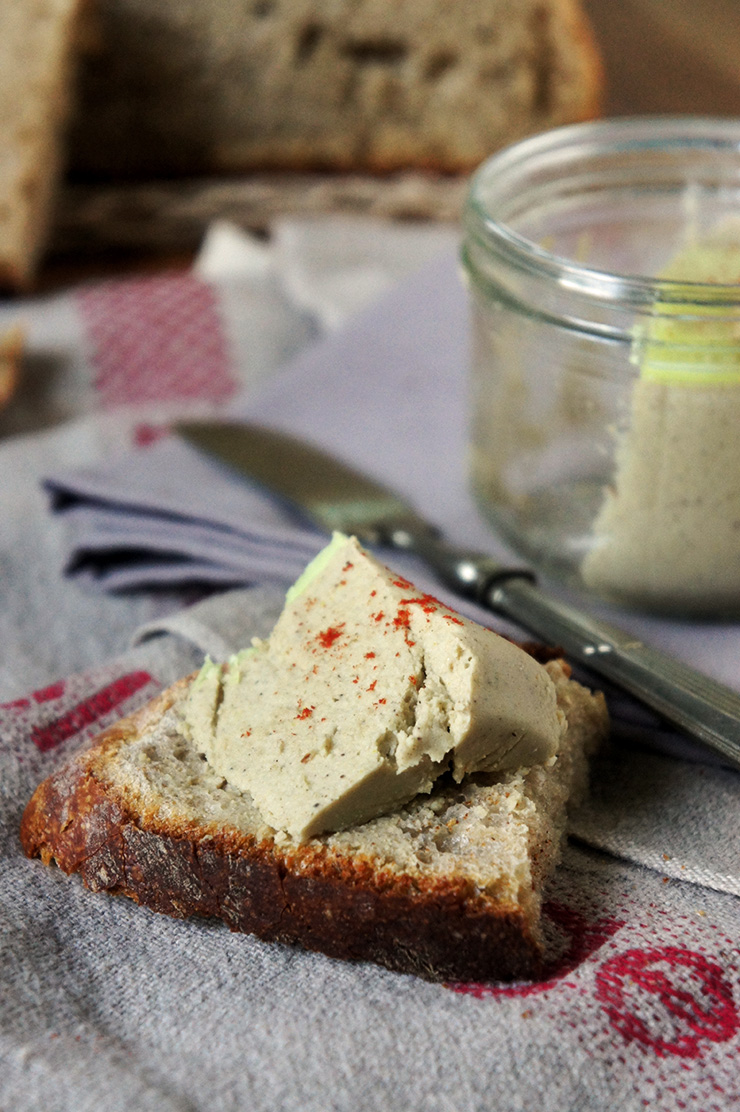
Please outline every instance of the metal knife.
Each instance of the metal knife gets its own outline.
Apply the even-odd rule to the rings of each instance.
[[[183,422],[175,430],[190,443],[292,503],[322,529],[355,534],[362,543],[386,546],[419,555],[448,587],[496,613],[513,620],[548,643],[562,647],[567,655],[626,691],[740,768],[740,695],[613,625],[592,617],[540,591],[530,568],[506,567],[483,553],[454,547],[392,491],[308,443],[264,427],[241,423]]]

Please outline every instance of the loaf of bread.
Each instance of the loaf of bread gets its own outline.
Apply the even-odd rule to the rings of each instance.
[[[506,773],[472,774],[457,785],[449,776],[441,778],[430,794],[418,796],[404,807],[355,827],[297,844],[266,825],[248,793],[235,789],[214,771],[181,729],[182,713],[193,677],[178,682],[143,709],[113,727],[38,788],[24,813],[21,836],[25,852],[80,876],[89,889],[123,894],[151,909],[177,917],[196,915],[220,918],[233,930],[347,959],[367,960],[430,979],[513,979],[537,975],[544,950],[539,918],[544,885],[557,863],[565,830],[567,803],[585,790],[588,757],[608,727],[604,702],[569,678],[568,666],[554,658],[546,663],[568,724],[558,757],[545,764]]]
[[[20,291],[28,286],[45,243],[62,156],[62,137],[70,105],[72,76],[83,0],[4,0],[0,6],[0,162],[0,290]]]
[[[384,0],[99,0],[101,52],[85,61],[72,147],[73,164],[83,171],[118,177],[251,171],[257,169],[381,172],[423,168],[446,172],[467,172],[501,145],[548,127],[589,118],[598,112],[602,80],[598,54],[579,0],[398,0],[390,5]]]

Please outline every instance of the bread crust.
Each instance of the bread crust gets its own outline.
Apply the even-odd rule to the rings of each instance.
[[[88,889],[123,895],[152,910],[178,918],[197,916],[222,919],[232,931],[253,934],[266,941],[293,944],[340,959],[371,961],[398,971],[438,981],[512,980],[538,977],[544,961],[538,918],[539,900],[508,899],[485,891],[466,877],[400,872],[316,838],[302,845],[280,842],[269,834],[256,836],[232,826],[192,820],[187,814],[164,818],[161,809],[116,785],[105,769],[120,747],[147,736],[170,708],[181,700],[193,678],[189,675],[103,733],[88,751],[76,756],[37,788],[23,814],[20,835],[25,854],[56,864],[67,874],[78,873]],[[608,725],[603,698],[566,681],[570,723],[581,739],[578,750],[593,748]],[[532,884],[539,890],[543,880],[540,857],[553,862],[552,848],[541,843],[531,848]],[[553,651],[527,644],[526,648],[543,662],[554,659]]]
[[[33,288],[39,261],[45,248],[65,149],[66,127],[74,96],[78,57],[90,16],[91,0],[55,0],[44,5],[8,4],[3,12],[0,39],[5,50],[2,60],[3,105],[12,105],[9,119],[5,119],[1,140],[5,156],[0,165],[0,293],[27,293]]]
[[[270,13],[255,13],[234,3],[157,0],[155,16],[162,49],[153,53],[148,22],[130,18],[129,0],[103,4],[100,54],[83,69],[81,105],[71,141],[73,166],[84,174],[120,178],[208,173],[317,172],[387,174],[406,169],[465,175],[497,148],[545,128],[592,118],[600,113],[604,82],[599,48],[580,0],[548,0],[517,5],[489,0],[467,6],[403,0],[390,21],[381,0],[352,3],[269,4]],[[223,48],[223,25],[233,27],[228,49]],[[188,72],[187,92],[183,96],[182,72]]]
[[[317,842],[284,850],[269,838],[261,841],[235,830],[188,829],[141,812],[136,815],[100,772],[108,753],[155,722],[185,689],[187,678],[102,734],[94,746],[40,784],[26,808],[21,824],[21,842],[26,855],[57,863],[66,874],[78,873],[88,889],[125,895],[142,905],[177,918],[194,915],[220,918],[234,931],[254,934],[266,941],[296,944],[340,959],[373,961],[394,970],[437,980],[513,979],[536,976],[541,966],[541,948],[534,926],[521,908],[490,898],[466,882],[383,873],[364,857],[353,858]]]

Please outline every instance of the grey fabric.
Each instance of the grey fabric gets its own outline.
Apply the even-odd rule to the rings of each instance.
[[[166,405],[138,406],[105,414],[96,411],[93,365],[72,298],[25,305],[33,360],[52,355],[59,360],[52,400],[56,427],[0,442],[0,1012],[0,1108],[29,1112],[173,1110],[192,1112],[315,1112],[484,1112],[499,1110],[730,1110],[740,1101],[737,1059],[740,1036],[737,774],[710,763],[699,748],[679,740],[639,708],[609,693],[622,730],[595,764],[592,796],[573,818],[573,838],[546,897],[549,972],[539,984],[442,986],[235,935],[218,923],[168,920],[122,899],[87,892],[78,880],[22,856],[17,834],[22,810],[37,783],[101,729],[201,663],[205,651],[219,657],[271,628],[293,569],[291,561],[259,587],[208,596],[166,576],[157,589],[101,591],[62,574],[71,541],[63,518],[49,515],[40,477],[81,472],[131,448],[139,424],[162,426],[175,412]],[[417,304],[416,326],[434,331],[437,290],[450,290],[449,313],[458,313],[463,303],[448,258],[382,305],[246,397],[238,412],[308,433],[409,493],[457,539],[480,545],[488,538],[461,492],[463,459],[408,437],[409,414],[396,404],[386,425],[367,423],[374,387],[368,368],[400,358],[383,382],[420,402],[414,411],[421,431],[447,416],[453,436],[462,437],[462,398],[424,390],[460,353],[450,333],[430,352],[419,350],[405,309],[386,332],[388,308]],[[635,618],[635,632],[737,685],[738,624],[689,626]],[[268,336],[241,360],[250,387],[269,367]],[[248,283],[221,300],[225,318],[256,319],[239,302],[250,296]],[[282,296],[275,300],[275,334],[287,352],[291,333]],[[231,344],[249,345],[248,329],[232,327]],[[29,406],[21,418],[50,420],[48,411]],[[426,587],[434,587],[416,565],[407,567]],[[258,297],[278,288],[273,273]]]
[[[212,463],[175,435],[145,449],[124,453],[96,466],[56,475],[45,482],[69,535],[71,550],[65,562],[68,573],[109,590],[194,581],[213,584],[258,582],[271,579],[290,583],[325,542],[324,535],[289,521],[272,500],[235,478],[226,468]]]
[[[740,896],[740,845],[738,840],[739,778],[735,771],[698,764],[690,765],[676,759],[642,752],[613,740],[607,751],[593,764],[591,796],[574,816],[571,825],[572,832],[591,846],[605,849],[617,856],[641,863],[668,876]]]
[[[37,782],[96,731],[196,664],[202,654],[195,646],[207,628],[231,644],[236,612],[244,623],[243,634],[264,632],[275,617],[276,593],[242,591],[194,606],[191,644],[186,623],[174,634],[150,637],[117,660],[84,676],[70,677],[61,690],[0,711],[0,841],[4,863],[0,881],[0,1059],[0,1106],[33,1111],[165,1109],[210,1112],[287,1109],[385,1112],[389,1108],[470,1112],[494,1108],[560,1110],[675,1108],[730,1109],[740,1097],[737,1069],[738,921],[736,897],[670,878],[668,868],[656,871],[572,846],[548,891],[546,910],[550,968],[542,983],[439,986],[364,964],[348,964],[232,933],[219,923],[170,920],[119,898],[87,892],[78,879],[22,857],[17,834],[23,804]],[[151,682],[45,754],[29,740],[34,728],[68,720],[70,707],[96,706],[96,695],[117,677],[151,675]]]

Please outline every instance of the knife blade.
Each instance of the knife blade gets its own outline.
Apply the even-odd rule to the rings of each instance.
[[[617,626],[594,617],[541,591],[530,568],[505,566],[488,555],[452,545],[396,493],[313,445],[282,432],[254,424],[188,421],[177,424],[174,429],[189,443],[285,500],[323,530],[355,534],[363,544],[386,546],[418,555],[448,587],[493,612],[513,620],[549,644],[561,646],[567,656],[639,699],[644,704],[740,769],[740,695]]]

